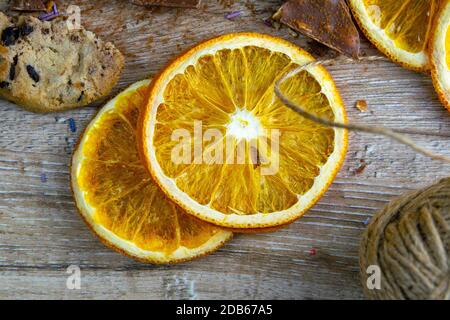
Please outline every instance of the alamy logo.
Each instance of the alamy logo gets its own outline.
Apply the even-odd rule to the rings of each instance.
[[[79,6],[73,5],[69,5],[66,12],[67,12],[68,17],[66,23],[69,30],[77,30],[81,29],[81,10]]]
[[[79,266],[75,265],[71,265],[67,268],[66,273],[69,274],[69,275],[67,279],[66,284],[67,289],[72,290],[80,290],[81,288],[81,270]]]
[[[175,164],[179,165],[188,164],[205,164],[209,165],[222,164],[235,164],[239,165],[250,164],[255,168],[259,168],[261,175],[267,176],[277,174],[279,170],[279,144],[281,133],[276,129],[266,130],[261,127],[258,120],[246,111],[237,111],[231,118],[230,122],[227,126],[225,131],[203,125],[202,121],[194,121],[193,126],[193,131],[183,128],[179,128],[174,130],[171,135],[171,141],[175,143],[171,151],[171,161]]]
[[[381,270],[379,266],[375,265],[372,265],[367,268],[366,272],[368,276],[366,283],[367,288],[370,290],[381,290]]]

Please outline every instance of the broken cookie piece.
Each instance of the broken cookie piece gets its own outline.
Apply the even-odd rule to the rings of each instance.
[[[91,32],[84,29],[69,30],[65,19],[57,19],[50,22],[42,21],[31,16],[21,16],[17,18],[11,18],[0,12],[0,96],[34,112],[54,112],[87,105],[108,95],[119,79],[124,65],[124,57],[110,42],[104,42]]]
[[[359,57],[360,45],[360,40],[358,31],[353,21],[348,7],[344,0],[290,0],[284,4],[274,16],[273,18],[295,30],[304,34],[329,47],[355,59]]]

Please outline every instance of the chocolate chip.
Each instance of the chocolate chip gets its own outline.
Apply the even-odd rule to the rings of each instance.
[[[81,102],[81,100],[82,100],[84,95],[84,91],[82,91],[81,94],[78,99],[77,102]]]
[[[33,32],[34,30],[33,26],[26,24],[25,24],[20,27],[20,35],[24,37],[27,36]]]
[[[5,29],[4,29],[1,36],[1,39],[4,46],[9,46],[14,45],[17,41],[20,35],[19,29],[16,27],[9,27]]]
[[[42,34],[46,35],[50,33],[50,30],[47,28],[43,29],[42,29],[41,33],[42,31]]]
[[[16,73],[16,69],[15,71],[16,66],[13,64],[11,64],[9,74],[9,80],[12,81],[14,80]]]
[[[9,77],[10,81],[13,81],[15,79],[16,71],[16,67],[18,63],[19,56],[17,54],[13,59],[13,61],[10,67]]]
[[[9,87],[10,83],[5,81],[1,81],[0,84],[0,88],[4,89],[5,88]]]
[[[40,77],[36,70],[31,65],[27,65],[26,68],[29,75],[31,79],[35,81],[35,82],[39,82],[40,81]]]
[[[71,35],[70,38],[71,41],[76,43],[80,42],[80,37],[77,35]]]

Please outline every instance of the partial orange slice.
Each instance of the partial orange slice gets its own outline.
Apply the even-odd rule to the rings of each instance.
[[[435,20],[434,32],[430,46],[430,54],[432,69],[433,82],[436,89],[442,102],[450,112],[450,1],[447,0],[442,2],[442,6]]]
[[[427,46],[431,32],[433,17],[438,4],[438,0],[349,0],[349,4],[357,21],[364,33],[375,46],[394,61],[404,66],[404,67],[418,71],[424,71],[429,69],[429,61],[427,53]]]
[[[146,80],[133,85],[106,104],[86,129],[73,156],[71,175],[72,187],[77,206],[83,218],[96,235],[107,245],[129,256],[145,262],[154,263],[174,263],[192,259],[214,251],[231,238],[232,233],[190,217],[168,200],[151,178],[145,167],[141,164],[136,143],[136,130],[137,120],[144,104],[148,86],[150,82]]]
[[[146,110],[142,118],[141,147],[149,169],[157,182],[165,193],[189,213],[203,220],[222,226],[237,229],[253,229],[273,227],[290,223],[304,214],[324,193],[332,182],[342,163],[347,149],[347,131],[330,129],[307,120],[283,105],[274,92],[274,84],[284,73],[314,60],[309,54],[291,43],[271,36],[254,33],[241,33],[222,36],[202,43],[179,57],[164,69],[152,84]],[[346,123],[346,114],[341,98],[329,73],[322,66],[314,66],[282,83],[281,89],[291,99],[317,115]]]

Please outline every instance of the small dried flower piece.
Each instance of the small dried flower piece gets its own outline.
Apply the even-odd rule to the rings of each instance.
[[[56,7],[56,3],[53,1],[48,1],[46,4],[46,10],[47,12],[51,12],[54,11],[54,7]]]
[[[71,132],[74,133],[77,131],[75,120],[72,118],[70,118],[69,121],[69,127]]]
[[[235,11],[225,15],[225,18],[230,20],[237,17],[241,15],[243,11],[241,10],[237,10],[239,11]]]
[[[359,34],[351,16],[349,8],[344,0],[290,0],[284,4],[274,16],[273,18],[295,30],[302,33],[339,52],[355,59],[359,57],[360,49],[360,41]]]
[[[201,0],[131,0],[131,3],[138,5],[145,6],[159,6],[187,8],[197,8],[201,5]]]
[[[359,165],[355,170],[355,174],[357,174],[358,175],[363,173],[367,167],[367,164],[365,160],[363,159],[361,159]]]
[[[52,4],[51,9],[51,11],[47,13],[43,14],[39,16],[39,19],[43,21],[49,21],[59,16],[60,14],[57,8],[57,6],[53,1],[49,2]]]
[[[12,0],[10,6],[11,10],[18,11],[25,11],[29,12],[38,11],[46,11],[46,7],[43,2],[42,0]]]
[[[267,18],[269,19],[264,19],[263,22],[267,27],[271,27],[272,29],[273,25],[273,21],[272,18]]]
[[[368,108],[368,104],[366,100],[359,100],[356,103],[357,110],[358,109],[362,112],[367,112]]]

